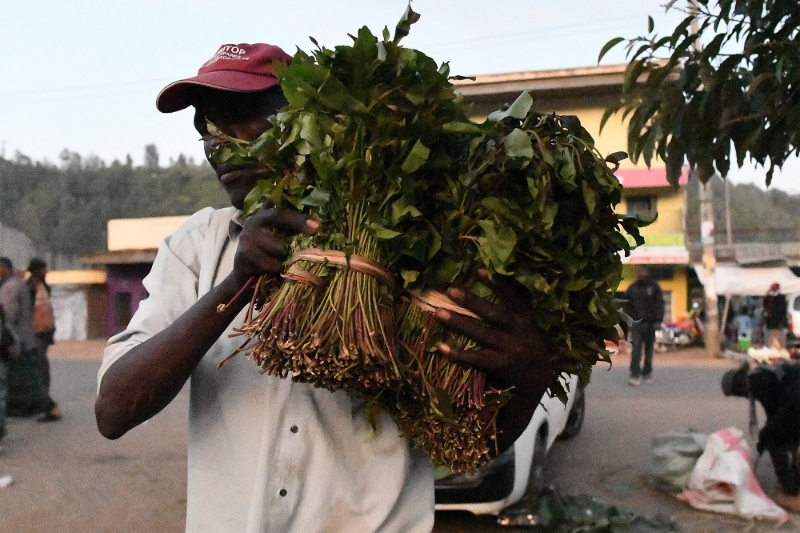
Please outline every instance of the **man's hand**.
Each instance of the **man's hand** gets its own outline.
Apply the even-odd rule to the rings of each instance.
[[[286,236],[301,233],[312,235],[319,226],[319,222],[300,212],[285,208],[278,208],[265,205],[245,221],[238,248],[235,256],[233,273],[238,285],[242,286],[252,277],[264,274],[273,277],[283,273],[286,249]]]
[[[448,289],[448,294],[454,302],[480,316],[481,320],[439,309],[436,313],[437,318],[453,329],[469,337],[481,345],[481,350],[461,350],[445,344],[440,345],[439,350],[451,360],[482,369],[487,372],[491,384],[502,388],[513,387],[516,394],[538,394],[537,403],[543,391],[542,386],[547,387],[555,375],[550,359],[543,333],[535,323],[530,305],[531,299],[530,292],[515,280],[499,276],[493,281],[489,279],[488,272],[481,270],[479,274],[481,281],[493,290],[500,300],[497,304],[476,296],[468,290],[454,288]]]
[[[480,316],[479,320],[440,309],[436,310],[436,317],[451,328],[469,337],[481,345],[481,350],[461,350],[445,344],[439,345],[439,350],[451,360],[485,370],[490,385],[500,389],[513,387],[512,396],[500,411],[496,422],[499,453],[509,447],[527,427],[542,397],[557,374],[550,359],[543,332],[537,326],[530,306],[531,296],[528,290],[513,279],[496,276],[496,280],[490,280],[487,271],[479,271],[481,282],[493,289],[500,302],[496,304],[476,296],[468,290],[452,287],[447,293],[457,304]]]

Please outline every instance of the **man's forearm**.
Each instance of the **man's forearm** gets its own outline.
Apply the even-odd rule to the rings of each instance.
[[[498,413],[497,424],[498,453],[502,453],[514,443],[529,425],[534,413],[547,389],[545,385],[536,390],[522,394],[514,394]]]
[[[224,332],[235,317],[249,300],[244,294],[222,313],[217,312],[217,306],[228,302],[240,290],[230,276],[202,298],[166,329],[145,342],[133,348],[110,366],[103,377],[95,407],[98,428],[105,437],[114,439],[158,413],[175,398],[209,348]]]

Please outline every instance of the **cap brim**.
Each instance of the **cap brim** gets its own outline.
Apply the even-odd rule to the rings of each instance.
[[[174,82],[166,86],[158,95],[156,101],[156,108],[163,113],[170,113],[182,110],[194,104],[197,93],[197,88],[203,87],[234,92],[254,92],[267,89],[278,84],[279,80],[274,77],[241,72],[223,71],[215,71]]]

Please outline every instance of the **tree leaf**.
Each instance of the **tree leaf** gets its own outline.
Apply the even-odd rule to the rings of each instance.
[[[599,64],[608,51],[609,51],[621,42],[625,40],[623,37],[615,37],[604,44],[598,56],[597,63]]]

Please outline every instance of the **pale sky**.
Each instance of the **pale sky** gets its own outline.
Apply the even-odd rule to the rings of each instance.
[[[145,144],[156,144],[164,164],[181,153],[198,161],[202,156],[190,110],[164,115],[155,110],[155,96],[167,83],[196,74],[196,69],[224,43],[271,42],[293,54],[296,49],[313,50],[309,35],[326,47],[349,43],[348,34],[365,25],[377,34],[387,25],[392,32],[407,4],[407,0],[310,0],[239,2],[213,2],[205,0],[75,0],[68,2],[45,0],[37,2],[16,2],[3,10],[0,38],[0,154],[9,159],[18,151],[34,159],[57,163],[60,152],[65,149],[87,156],[94,154],[109,163],[130,154],[137,164],[142,162]],[[662,0],[490,0],[415,0],[411,7],[422,16],[403,44],[423,51],[440,63],[449,61],[452,74],[469,75],[594,66],[603,43],[616,36],[631,37],[646,33],[648,15],[653,16],[662,33],[670,33],[683,14],[672,11],[665,17]],[[774,181],[774,187],[795,191],[800,190],[800,166],[795,159]],[[763,186],[763,171],[751,169],[731,174],[732,181],[755,181]],[[623,47],[619,45],[601,64],[624,63]]]

